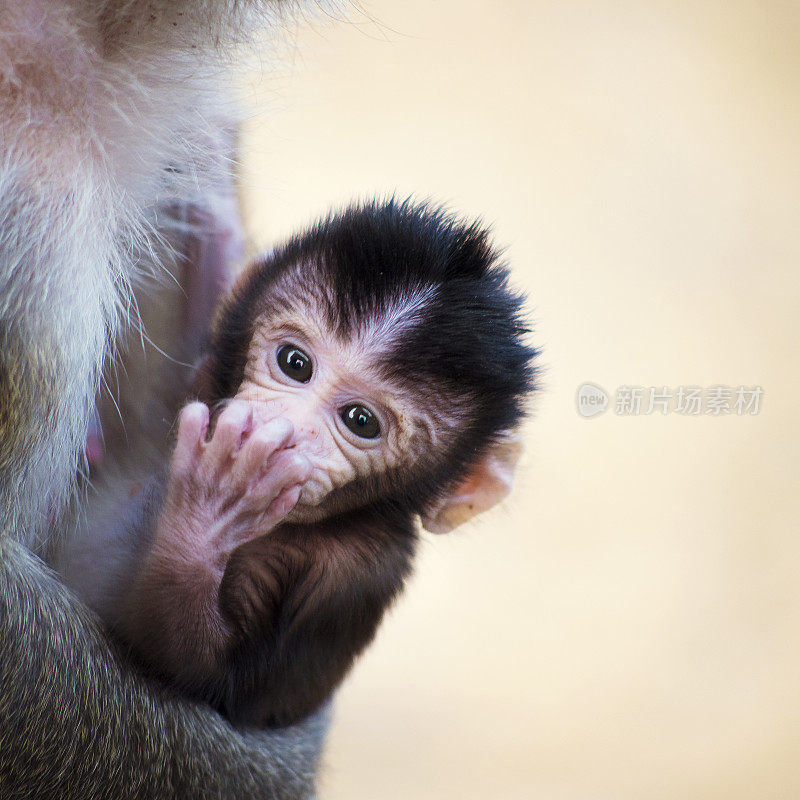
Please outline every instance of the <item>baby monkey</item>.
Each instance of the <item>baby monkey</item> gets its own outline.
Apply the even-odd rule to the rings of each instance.
[[[194,388],[198,400],[183,408],[166,479],[154,480],[133,500],[144,510],[135,516],[139,553],[119,606],[104,614],[149,666],[203,697],[238,723],[281,726],[305,716],[326,699],[370,640],[410,571],[420,517],[426,529],[441,533],[493,505],[507,493],[519,449],[513,434],[533,384],[535,351],[526,344],[520,297],[508,287],[508,275],[485,231],[429,206],[390,201],[365,204],[328,218],[250,266],[216,315],[207,356],[199,367]]]

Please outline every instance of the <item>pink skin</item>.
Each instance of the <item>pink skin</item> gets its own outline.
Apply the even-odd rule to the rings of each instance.
[[[186,406],[180,414],[177,441],[170,465],[166,500],[157,524],[155,549],[170,551],[173,558],[199,560],[221,575],[230,553],[242,544],[267,533],[284,519],[295,506],[312,467],[308,458],[294,448],[294,427],[282,416],[263,423],[256,419],[249,404],[242,401],[232,401],[218,418],[211,440],[206,441],[210,410],[199,401]]]
[[[205,333],[219,297],[230,289],[233,277],[233,265],[240,263],[244,255],[244,238],[234,197],[231,201],[223,218],[217,218],[199,206],[192,205],[175,212],[176,216],[183,219],[190,227],[184,239],[181,251],[183,257],[181,284],[185,292],[185,300],[182,312],[182,330],[185,341],[198,348]]]

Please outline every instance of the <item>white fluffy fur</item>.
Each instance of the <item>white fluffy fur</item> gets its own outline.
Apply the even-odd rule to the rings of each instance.
[[[9,401],[0,411],[0,511],[0,530],[30,544],[49,535],[51,517],[62,507],[72,487],[103,364],[125,323],[134,316],[132,287],[140,275],[159,270],[158,208],[168,202],[201,202],[213,211],[221,171],[225,171],[226,138],[236,121],[226,72],[233,59],[234,47],[258,29],[257,22],[275,26],[287,3],[226,0],[15,0],[0,1],[0,391]]]

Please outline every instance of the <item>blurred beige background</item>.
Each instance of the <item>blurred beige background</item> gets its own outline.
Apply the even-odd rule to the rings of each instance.
[[[333,205],[382,191],[431,196],[491,222],[530,298],[537,342],[544,347],[542,385],[526,435],[528,450],[515,493],[503,509],[448,537],[426,537],[415,579],[339,695],[321,792],[321,799],[553,799],[796,798],[800,796],[800,543],[797,528],[800,376],[796,316],[800,299],[800,7],[790,2],[538,2],[534,0],[365,0],[366,14],[302,24],[278,71],[252,75],[244,89],[258,97],[244,141],[247,220],[259,247],[267,246]],[[758,385],[765,391],[758,416],[602,415],[588,420],[576,413],[575,392],[587,380],[613,393],[617,386]]]

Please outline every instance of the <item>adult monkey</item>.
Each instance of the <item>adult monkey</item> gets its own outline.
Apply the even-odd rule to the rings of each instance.
[[[33,553],[47,557],[77,523],[66,511],[93,412],[102,370],[134,313],[137,291],[143,314],[153,316],[154,331],[173,356],[192,358],[195,334],[213,294],[206,276],[224,273],[236,240],[237,218],[230,188],[230,133],[236,122],[225,103],[225,55],[261,22],[275,24],[287,3],[273,0],[0,0],[0,795],[4,798],[224,798],[309,796],[325,724],[320,716],[283,731],[239,733],[208,709],[186,701],[135,673],[110,644],[94,621]],[[163,423],[181,392],[181,376],[173,377],[169,395],[160,388],[168,362],[130,352],[121,390],[126,438],[113,434],[112,418],[106,414],[108,462],[125,449],[134,449],[134,461],[147,461],[164,439]],[[190,285],[186,301],[174,286],[168,304],[152,303],[139,278],[176,265]],[[103,490],[87,494],[93,508],[103,507]],[[182,256],[170,262],[170,244]],[[171,313],[177,300],[185,313]]]

